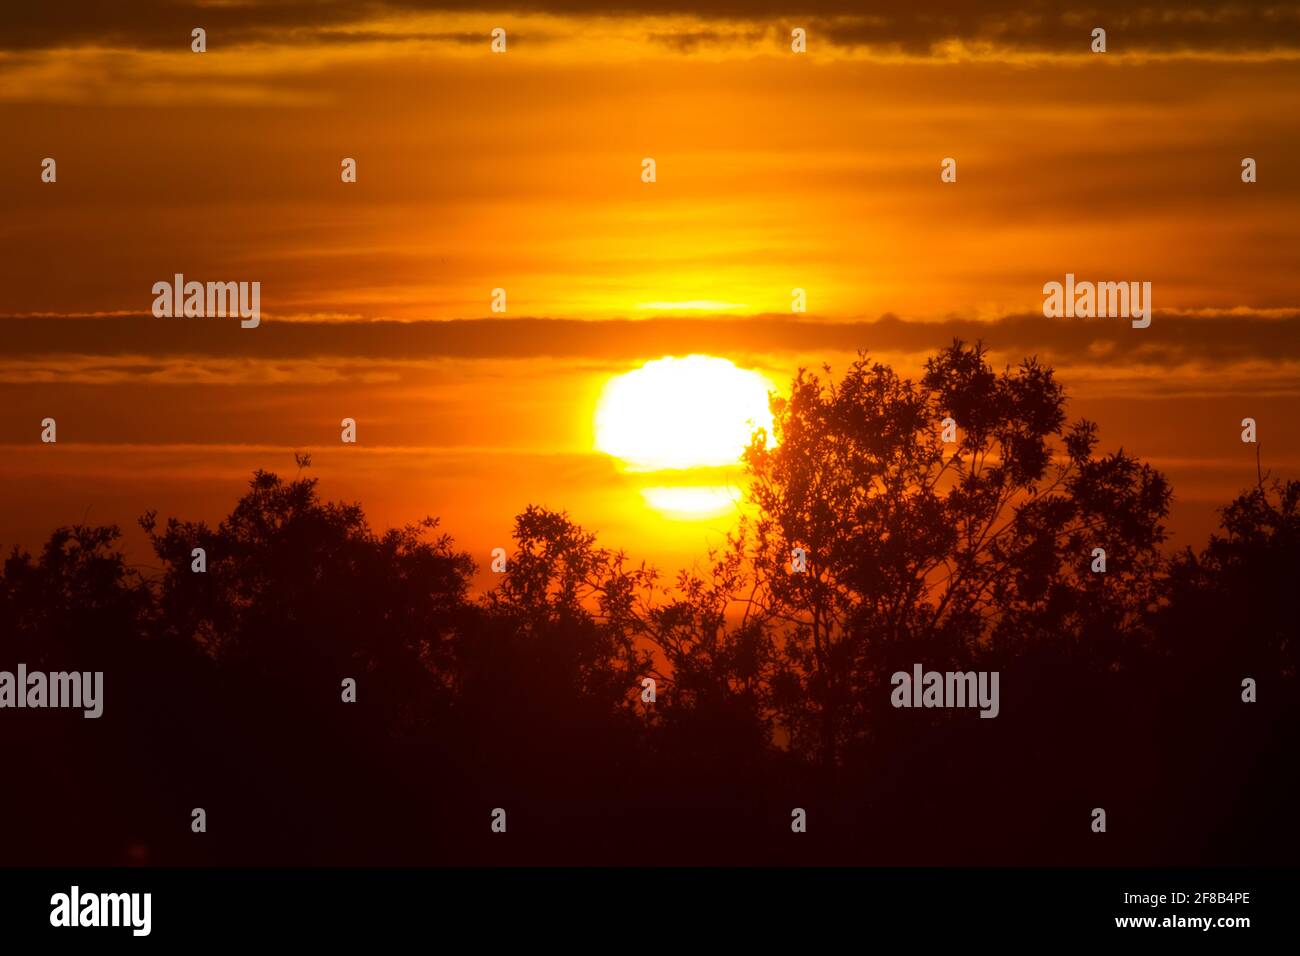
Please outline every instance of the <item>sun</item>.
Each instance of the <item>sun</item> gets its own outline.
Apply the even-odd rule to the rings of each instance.
[[[736,513],[744,494],[737,485],[741,457],[758,429],[764,429],[772,444],[772,417],[768,402],[773,383],[758,371],[739,368],[726,359],[703,355],[657,359],[608,381],[597,403],[594,422],[596,448],[618,460],[623,472],[637,474],[643,501],[665,519],[695,521]]]
[[[769,408],[770,381],[759,372],[739,368],[726,359],[700,355],[658,359],[608,381],[600,397],[595,412],[595,446],[634,471],[658,471],[735,465],[751,441],[754,430],[762,428],[771,436],[772,418]]]

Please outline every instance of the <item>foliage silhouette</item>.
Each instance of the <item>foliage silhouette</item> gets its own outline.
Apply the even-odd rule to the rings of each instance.
[[[256,472],[245,494],[220,524],[141,518],[161,568],[147,581],[125,562],[116,527],[60,527],[36,556],[14,548],[0,574],[0,668],[105,671],[105,717],[11,709],[0,713],[4,750],[25,784],[4,788],[4,817],[27,821],[6,844],[11,862],[319,863],[538,862],[1292,862],[1299,844],[1289,767],[1296,747],[1296,632],[1290,585],[1300,561],[1300,481],[1250,489],[1224,508],[1223,527],[1200,552],[1161,553],[1171,489],[1159,473],[1122,451],[1100,454],[1096,425],[1066,420],[1064,391],[1036,360],[995,373],[982,346],[956,342],[932,358],[916,382],[862,356],[839,377],[800,372],[787,399],[774,399],[775,445],[758,435],[746,454],[754,512],[702,565],[666,582],[558,512],[531,505],[516,518],[506,570],[484,594],[473,593],[475,564],[432,519],[376,534],[359,505],[322,501],[315,478]],[[889,675],[917,663],[928,669],[992,669],[1001,672],[1002,715],[982,721],[971,712],[891,708]],[[1087,829],[1091,807],[1106,806],[1116,826],[1100,841]],[[508,841],[492,838],[487,813],[499,805],[512,814]],[[793,806],[809,809],[809,834],[789,840]],[[190,808],[208,810],[210,833],[189,832]],[[945,446],[938,423],[954,417],[959,441]],[[1259,683],[1259,703],[1241,703],[1243,678]],[[341,702],[341,681],[357,680],[357,703]],[[1106,549],[1106,573],[1091,571],[1094,547]],[[806,573],[791,568],[794,547],[807,551]],[[191,571],[195,548],[206,551],[206,573]],[[656,680],[654,704],[641,700],[644,678]]]
[[[765,613],[787,624],[778,707],[796,745],[832,765],[876,725],[888,700],[887,676],[918,662],[943,670],[1000,658],[1032,642],[1089,643],[1087,656],[1109,662],[1130,639],[1150,601],[1170,492],[1163,476],[1121,452],[1095,458],[1096,428],[1085,420],[1065,429],[1064,395],[1049,370],[1032,360],[997,375],[986,363],[984,347],[956,343],[928,361],[920,383],[902,379],[891,369],[860,356],[840,381],[800,372],[789,398],[774,401],[776,445],[756,440],[747,453],[759,515],[753,565]],[[942,443],[939,422],[948,415],[958,422],[960,440],[951,448]],[[798,546],[809,556],[806,574],[790,573],[790,554]],[[1106,574],[1089,571],[1096,545],[1108,553]]]

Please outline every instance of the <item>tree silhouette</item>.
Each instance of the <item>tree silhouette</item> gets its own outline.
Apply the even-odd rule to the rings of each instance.
[[[497,782],[497,791],[519,794],[520,801],[562,800],[576,792],[595,800],[616,768],[636,765],[638,725],[634,691],[648,667],[648,651],[637,647],[630,623],[631,606],[640,588],[652,586],[653,573],[644,567],[628,568],[625,555],[595,546],[595,536],[584,531],[563,514],[531,505],[515,518],[514,547],[500,581],[484,597],[482,626],[459,645],[459,707],[475,739],[476,775]]]
[[[467,554],[455,551],[448,535],[429,536],[439,524],[433,519],[377,535],[369,529],[360,505],[319,501],[315,478],[299,478],[287,483],[274,474],[258,471],[248,491],[218,528],[171,519],[160,531],[153,513],[140,520],[164,568],[158,597],[169,629],[177,636],[191,637],[225,665],[282,681],[288,673],[333,701],[342,677],[364,675],[373,692],[389,704],[394,725],[437,706],[452,679],[450,665],[454,634],[467,620],[469,581],[475,566]],[[205,574],[191,571],[192,549],[205,548],[208,565]]]
[[[229,515],[217,524],[141,518],[161,567],[148,579],[127,564],[117,527],[60,527],[36,555],[15,549],[0,569],[0,654],[5,665],[105,672],[105,714],[99,722],[29,710],[0,713],[5,757],[32,785],[0,789],[0,816],[27,821],[6,843],[12,859],[36,862],[622,862],[631,846],[653,846],[665,861],[1002,862],[1242,862],[1292,859],[1300,838],[1288,787],[1276,785],[1300,743],[1292,579],[1300,562],[1300,482],[1257,486],[1230,503],[1205,549],[1160,556],[1170,490],[1162,475],[1121,450],[1103,454],[1092,422],[1067,422],[1064,395],[1049,369],[1032,360],[995,373],[982,346],[957,342],[930,359],[917,382],[861,355],[840,377],[800,372],[787,399],[773,399],[775,445],[759,434],[746,454],[754,513],[699,565],[666,582],[560,512],[532,505],[516,516],[505,572],[476,595],[474,562],[432,520],[375,533],[359,504],[322,501],[303,453],[292,481],[259,470]],[[903,711],[890,706],[890,675],[918,663],[931,670],[990,668],[1003,675],[1003,711],[995,722],[948,711]],[[1105,841],[1089,840],[1074,818],[1083,795],[1100,794],[1127,824]],[[788,831],[791,806],[811,806],[824,841],[756,841],[755,834]],[[510,807],[512,840],[484,842],[487,807]],[[190,807],[208,806],[221,838],[194,840],[187,827]],[[112,783],[84,800],[86,774]],[[342,679],[357,680],[357,703],[341,700]],[[941,421],[955,419],[958,441],[944,444]],[[640,698],[645,677],[658,682],[655,702]],[[1105,573],[1093,572],[1094,548],[1105,549]],[[1257,685],[1258,703],[1243,697],[1247,677]],[[792,565],[792,549],[804,549],[806,571]]]
[[[1294,607],[1294,583],[1300,564],[1300,480],[1265,486],[1264,482],[1239,496],[1222,510],[1222,534],[1212,535],[1207,546],[1198,554],[1187,547],[1170,564],[1166,607],[1162,609],[1159,625],[1166,637],[1166,652],[1177,650],[1212,664],[1214,671],[1244,676],[1263,675],[1295,680],[1300,659],[1300,632]]]
[[[130,652],[152,598],[146,584],[117,548],[121,530],[115,526],[74,526],[55,530],[35,560],[31,554],[15,548],[6,561],[0,584],[0,635],[4,635],[7,649],[33,668],[61,669],[68,667],[83,670],[114,663],[121,654]]]
[[[771,746],[773,733],[769,683],[773,677],[774,645],[771,624],[752,600],[754,577],[747,564],[748,524],[743,522],[736,533],[728,536],[725,547],[710,550],[706,572],[683,570],[662,602],[649,595],[642,606],[639,631],[657,650],[664,667],[656,673],[666,692],[655,710],[665,745],[677,761],[687,758],[699,766],[751,765]]]
[[[1162,475],[1121,452],[1095,458],[1096,428],[1085,420],[1065,428],[1064,395],[1049,369],[1032,359],[996,374],[985,360],[985,347],[957,342],[929,360],[919,383],[861,355],[839,381],[800,371],[789,398],[773,398],[775,446],[760,436],[746,452],[758,510],[754,569],[765,614],[787,624],[777,701],[796,747],[834,765],[850,742],[868,732],[888,696],[880,691],[889,674],[918,662],[940,669],[963,666],[985,653],[1007,654],[1032,641],[1128,638],[1149,603],[1170,492]],[[960,439],[949,448],[941,439],[940,421],[949,415],[957,421]],[[1091,574],[1092,548],[1105,548],[1106,574]],[[806,552],[807,572],[791,571],[793,548]],[[1118,649],[1091,645],[1092,657],[1113,655]]]

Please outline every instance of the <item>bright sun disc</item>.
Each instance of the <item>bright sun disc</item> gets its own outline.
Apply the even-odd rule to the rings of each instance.
[[[595,414],[595,444],[598,449],[619,459],[633,470],[660,470],[733,465],[739,460],[755,429],[764,427],[770,437],[773,422],[768,404],[769,382],[761,373],[738,368],[726,359],[694,355],[682,358],[662,358],[610,380],[601,395]]]

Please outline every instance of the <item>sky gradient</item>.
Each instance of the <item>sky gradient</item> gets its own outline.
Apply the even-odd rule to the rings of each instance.
[[[1258,419],[1263,466],[1280,478],[1300,471],[1300,186],[1300,23],[1294,6],[1089,4],[1062,14],[1051,4],[886,4],[868,18],[845,2],[674,4],[521,3],[482,13],[451,3],[266,3],[191,5],[155,1],[125,6],[70,2],[58,18],[11,4],[0,15],[0,392],[0,546],[36,547],[55,525],[87,520],[131,525],[144,510],[215,521],[231,507],[254,467],[293,474],[293,451],[309,451],[325,497],[361,500],[378,528],[432,515],[483,563],[528,502],[566,509],[610,544],[671,566],[694,560],[728,523],[666,520],[593,442],[593,406],[607,379],[664,355],[711,354],[786,383],[799,366],[842,368],[860,348],[908,373],[955,336],[985,339],[998,365],[1035,354],[1056,368],[1078,414],[1099,421],[1103,449],[1122,447],[1167,471],[1175,490],[1172,545],[1201,544],[1219,506],[1256,479],[1254,448],[1239,441],[1242,417]],[[1118,319],[1046,320],[1041,286],[1070,272],[1082,279],[1151,281],[1155,318],[1141,331]],[[256,330],[227,319],[152,318],[150,286],[179,272],[192,279],[261,281],[263,320]],[[359,444],[339,444],[341,418],[358,420]],[[58,445],[38,442],[43,417],[58,419]],[[790,28],[808,29],[808,53],[789,52]],[[1093,26],[1109,31],[1105,55],[1089,52]],[[358,182],[340,183],[341,158],[357,159]],[[42,158],[57,158],[58,183],[40,182]],[[509,52],[491,54],[489,33],[505,27]],[[790,315],[794,287],[807,290],[807,315]],[[942,158],[957,159],[957,183],[940,183]],[[488,310],[495,287],[508,292],[506,316]],[[1257,160],[1258,183],[1241,182],[1241,158]],[[207,53],[189,51],[194,26],[207,29]],[[657,182],[640,181],[642,158],[657,160]]]

